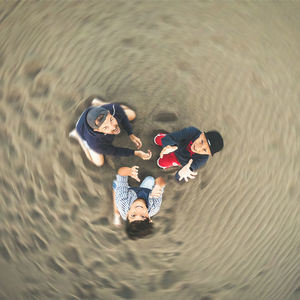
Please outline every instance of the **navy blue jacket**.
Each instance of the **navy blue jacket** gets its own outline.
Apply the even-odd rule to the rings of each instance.
[[[90,107],[84,111],[80,117],[76,125],[76,129],[81,138],[86,141],[90,148],[96,152],[100,154],[110,155],[117,156],[129,156],[134,155],[134,150],[128,149],[129,148],[116,147],[112,145],[115,135],[111,134],[106,135],[102,133],[94,131],[88,124],[86,120],[86,116],[88,112],[92,107]],[[126,131],[128,135],[132,134],[132,128],[127,116],[124,111],[120,105],[116,103],[106,104],[101,106],[105,108],[117,119],[118,124],[122,126]]]
[[[161,140],[164,148],[166,145],[176,146],[179,148],[174,152],[178,160],[183,166],[187,164],[190,159],[193,159],[190,169],[193,171],[204,165],[207,161],[210,155],[205,155],[193,153],[190,148],[193,142],[201,135],[201,131],[194,127],[188,127],[178,131],[174,132],[170,134],[168,134]]]

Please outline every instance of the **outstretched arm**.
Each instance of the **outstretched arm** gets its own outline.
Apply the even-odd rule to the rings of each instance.
[[[197,174],[197,172],[193,172],[190,167],[193,161],[191,158],[188,163],[183,167],[180,169],[176,175],[178,175],[180,182],[183,178],[187,183],[188,179],[188,178],[193,179],[194,179]]]
[[[133,166],[132,168],[128,167],[121,167],[118,171],[118,175],[123,176],[129,176],[138,181],[139,183],[140,181],[140,180],[138,176],[138,170],[139,166]]]
[[[149,217],[151,217],[156,214],[159,210],[162,202],[162,197],[164,189],[164,188],[166,184],[165,180],[161,177],[159,177],[155,180],[155,184],[149,196],[148,201],[149,206],[148,207],[149,213]]]
[[[114,213],[114,217],[113,224],[116,226],[120,226],[121,224],[121,217],[118,209],[116,203],[115,191],[113,189],[113,203]]]
[[[132,142],[136,145],[137,149],[141,149],[142,145],[142,141],[139,139],[141,138],[139,138],[133,134],[130,134],[129,137]]]
[[[106,155],[119,156],[130,156],[134,155],[134,150],[128,149],[130,148],[116,147],[111,144],[97,144],[99,145],[94,145],[92,148],[94,151],[100,154]]]

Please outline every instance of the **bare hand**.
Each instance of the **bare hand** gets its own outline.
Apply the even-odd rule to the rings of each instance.
[[[159,177],[155,179],[155,184],[150,195],[153,198],[159,198],[161,195],[163,188],[166,184],[166,182],[163,177]]]
[[[129,135],[130,140],[136,145],[137,149],[140,149],[142,146],[142,141],[139,139],[141,138],[139,138],[133,134]]]
[[[163,158],[163,155],[168,154],[177,150],[178,148],[177,146],[173,146],[167,145],[169,146],[164,147],[160,153],[160,158]]]
[[[181,181],[183,178],[187,183],[188,179],[188,178],[193,179],[194,179],[197,174],[197,172],[194,172],[190,170],[190,167],[193,161],[191,158],[188,163],[178,172],[179,177],[179,181]]]
[[[152,190],[150,194],[150,197],[153,198],[159,198],[161,195],[162,191],[162,187],[159,185],[155,184],[155,185]]]
[[[136,180],[136,181],[140,182],[140,180],[138,176],[138,170],[139,166],[132,166],[134,167],[130,168],[130,172],[129,176]]]
[[[152,156],[152,152],[149,150],[147,150],[147,153],[142,151],[135,151],[134,154],[144,160],[149,160]]]

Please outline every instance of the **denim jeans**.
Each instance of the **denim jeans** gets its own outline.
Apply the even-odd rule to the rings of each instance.
[[[142,182],[140,185],[140,187],[144,188],[148,188],[148,189],[152,190],[155,184],[155,179],[151,176],[147,176]],[[116,180],[113,181],[113,186],[112,186],[115,191],[116,187]]]

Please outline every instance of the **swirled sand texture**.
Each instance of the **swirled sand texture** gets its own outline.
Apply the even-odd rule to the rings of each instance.
[[[300,2],[242,1],[115,1],[1,1],[0,9],[0,299],[100,299],[295,300],[300,299],[300,245],[299,196],[300,72]],[[136,111],[137,117],[133,124],[134,133],[142,139],[144,150],[150,148],[154,155],[150,161],[142,161],[137,158],[107,159],[103,168],[96,168],[86,159],[79,145],[67,137],[81,113],[89,104],[89,95],[99,95],[110,101],[125,103]],[[168,181],[161,210],[153,219],[157,231],[151,238],[134,242],[128,240],[122,229],[116,229],[112,224],[111,184],[117,169],[121,165],[140,165],[141,175],[165,176]],[[153,135],[161,130],[170,132],[191,125],[203,130],[217,129],[224,135],[225,149],[213,157],[192,182],[179,185],[174,179],[173,172],[163,172],[155,166],[160,149],[153,142]],[[124,132],[115,143],[134,148]]]

